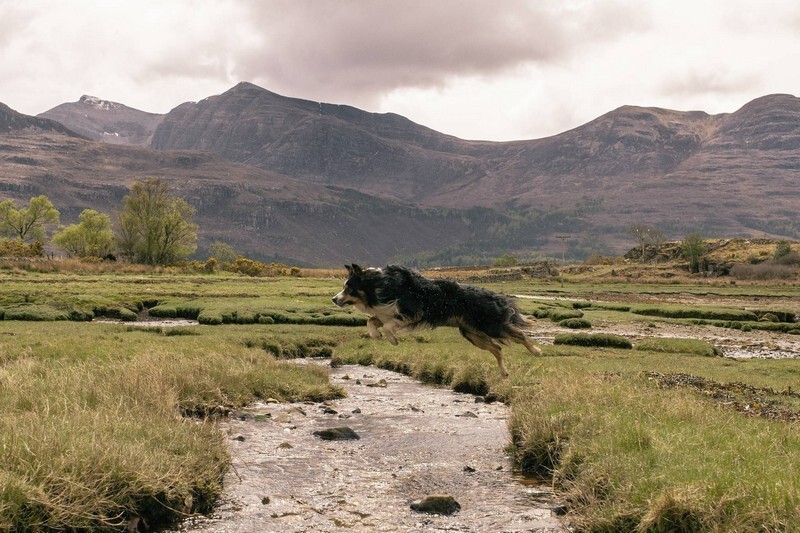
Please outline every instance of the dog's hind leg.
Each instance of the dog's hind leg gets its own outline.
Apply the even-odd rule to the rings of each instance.
[[[459,327],[459,330],[463,337],[465,338],[478,348],[489,351],[497,360],[501,375],[504,379],[508,377],[508,373],[504,364],[501,350],[501,346],[490,337],[482,332],[467,329],[463,327]]]
[[[393,345],[397,345],[398,341],[394,334],[394,330],[398,328],[400,324],[395,320],[390,320],[383,325],[383,331],[388,341]]]
[[[524,345],[532,354],[539,355],[542,353],[541,349],[534,345],[531,341],[525,334],[523,331],[514,326],[508,326],[507,329],[507,338],[516,342]]]

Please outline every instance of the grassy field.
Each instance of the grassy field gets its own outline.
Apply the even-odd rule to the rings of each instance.
[[[799,360],[734,360],[718,357],[712,345],[695,339],[655,338],[634,342],[633,350],[564,344],[543,346],[544,356],[534,357],[519,347],[506,350],[511,378],[501,381],[493,357],[470,346],[452,329],[403,334],[399,346],[365,338],[360,316],[334,308],[329,301],[342,282],[326,272],[317,277],[261,278],[154,271],[114,272],[35,272],[0,269],[0,408],[0,530],[117,529],[139,516],[152,525],[211,508],[228,463],[225,443],[213,420],[256,399],[320,400],[341,395],[321,369],[295,366],[281,359],[299,356],[332,356],[334,363],[374,364],[512,405],[509,451],[521,472],[551,478],[566,502],[568,521],[582,530],[783,531],[800,529]],[[645,322],[652,325],[707,320],[706,329],[758,324],[768,311],[785,326],[797,307],[798,287],[789,285],[571,283],[519,281],[487,285],[506,293],[539,296],[518,301],[526,313],[540,313],[542,324],[562,312],[578,310],[591,323]],[[87,322],[102,317],[140,318],[146,308],[161,316],[206,318],[206,326],[170,328]],[[645,305],[650,314],[635,312]]]

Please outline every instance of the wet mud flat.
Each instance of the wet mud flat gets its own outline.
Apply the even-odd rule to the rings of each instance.
[[[507,419],[510,410],[504,404],[476,402],[476,397],[422,384],[400,374],[375,368],[350,365],[331,369],[331,382],[346,389],[349,397],[331,402],[288,404],[261,403],[235,414],[220,424],[228,436],[233,460],[218,507],[211,516],[191,518],[182,525],[180,531],[232,532],[237,531],[309,532],[314,531],[565,531],[553,512],[558,506],[549,484],[518,478],[503,450],[508,442]],[[411,503],[431,494],[450,494],[460,505],[460,510],[450,516],[419,513],[410,509]],[[351,428],[360,438],[356,440],[323,440],[313,432],[345,426]],[[317,364],[321,362],[301,361],[297,364]]]

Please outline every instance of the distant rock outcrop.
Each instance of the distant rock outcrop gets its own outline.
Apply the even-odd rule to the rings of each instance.
[[[26,115],[17,112],[4,104],[0,103],[0,135],[28,131],[53,132],[62,134],[73,137],[78,137],[76,133],[58,122],[44,118],[39,118]]]

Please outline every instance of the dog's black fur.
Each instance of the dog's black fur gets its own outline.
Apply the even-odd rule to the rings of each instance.
[[[345,265],[349,275],[341,292],[332,298],[337,306],[352,305],[370,316],[367,326],[371,336],[375,338],[381,338],[380,328],[392,344],[398,344],[393,331],[400,329],[446,326],[458,327],[462,335],[474,345],[492,353],[497,360],[502,375],[507,376],[501,353],[501,343],[507,345],[513,342],[521,343],[532,353],[542,353],[526,336],[523,330],[532,326],[532,322],[524,317],[510,298],[485,289],[461,284],[445,280],[431,280],[413,270],[392,264],[383,269],[371,268],[363,269],[357,264]]]

